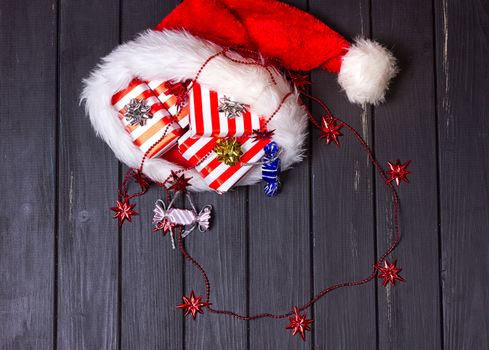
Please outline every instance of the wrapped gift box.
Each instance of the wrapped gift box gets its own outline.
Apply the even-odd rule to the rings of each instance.
[[[148,152],[146,157],[151,158],[161,155],[171,148],[176,145],[178,138],[182,135],[183,130],[161,103],[147,84],[139,80],[135,79],[130,83],[128,87],[114,94],[111,101],[113,106],[119,113],[120,119],[136,145],[144,152]],[[140,123],[132,122],[126,118],[125,114],[130,104],[136,101],[142,101],[144,107],[150,109],[148,118]]]
[[[148,86],[152,89],[155,94],[160,101],[167,110],[175,119],[182,128],[186,128],[189,124],[189,106],[187,102],[182,106],[178,106],[178,97],[171,93],[172,89],[175,85],[169,82],[161,80],[153,80],[147,82]],[[182,89],[186,90],[186,86],[181,83],[177,83]]]
[[[185,159],[194,165],[196,170],[200,173],[209,187],[219,192],[226,192],[244,176],[254,165],[246,165],[242,163],[256,163],[264,156],[264,147],[272,140],[268,139],[262,139],[256,140],[249,136],[238,138],[243,154],[240,158],[240,163],[233,166],[226,165],[217,159],[217,155],[213,150],[220,138],[214,137],[192,137],[190,129],[178,141],[179,145],[178,147],[180,152]]]
[[[190,119],[190,126],[191,136],[238,137],[251,134],[255,130],[261,129],[264,125],[264,120],[257,115],[251,112],[249,106],[241,104],[233,100],[233,98],[211,90],[195,82],[194,83],[189,93]]]

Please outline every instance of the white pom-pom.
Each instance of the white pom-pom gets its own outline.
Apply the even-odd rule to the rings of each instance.
[[[362,104],[369,103],[375,105],[384,101],[386,92],[388,88],[390,80],[396,75],[398,71],[395,57],[385,48],[377,42],[364,39],[357,39],[343,58],[340,71],[338,77],[338,81],[340,85],[346,93],[349,100],[353,103]]]

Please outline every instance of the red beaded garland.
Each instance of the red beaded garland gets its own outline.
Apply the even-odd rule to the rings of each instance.
[[[398,273],[402,270],[396,267],[396,260],[391,264],[385,259],[397,246],[400,240],[398,219],[399,205],[399,198],[393,185],[394,181],[399,187],[400,181],[408,182],[407,175],[411,173],[406,169],[410,161],[402,164],[398,161],[394,164],[389,162],[388,178],[374,157],[372,152],[367,144],[356,130],[348,124],[334,117],[326,105],[319,99],[308,94],[302,89],[309,83],[304,75],[300,77],[292,77],[297,84],[297,88],[302,95],[320,104],[327,114],[322,117],[322,124],[316,121],[310,112],[306,110],[307,116],[311,121],[322,133],[321,138],[325,139],[327,144],[333,142],[339,146],[338,136],[344,136],[339,130],[344,127],[352,133],[367,154],[371,162],[386,184],[392,194],[393,200],[393,210],[394,238],[389,247],[379,258],[368,276],[359,280],[343,282],[325,288],[300,307],[294,307],[292,312],[281,314],[264,313],[253,315],[242,315],[229,310],[220,310],[212,308],[210,302],[211,289],[208,275],[204,269],[186,250],[182,242],[182,229],[177,234],[179,249],[187,260],[201,273],[205,286],[205,300],[200,296],[195,296],[193,290],[189,297],[182,296],[184,303],[177,306],[177,308],[185,309],[185,315],[191,315],[195,319],[197,313],[203,313],[204,307],[211,313],[226,315],[247,321],[255,320],[261,318],[271,318],[275,319],[288,318],[290,323],[286,328],[291,329],[293,336],[299,334],[305,341],[305,331],[311,331],[310,325],[313,321],[306,318],[306,313],[299,314],[310,307],[329,292],[340,288],[358,286],[369,282],[377,276],[384,279],[384,286],[390,283],[394,285],[396,281],[405,281]],[[121,225],[126,220],[131,221],[131,215],[138,215],[133,209],[135,205],[129,203],[129,199],[145,193],[149,187],[143,179],[136,175],[141,174],[146,156],[145,154],[138,172],[134,173],[129,172],[124,179],[119,195],[120,198],[124,198],[123,202],[117,201],[117,206],[112,208]],[[171,173],[165,181],[159,185],[169,190],[186,192],[190,179],[178,174],[190,169],[181,169]],[[141,186],[141,192],[127,196],[127,179],[133,176]],[[197,80],[205,66],[214,58],[223,55],[229,59],[233,60],[228,54],[230,48],[226,48],[207,59],[198,71],[193,81]],[[275,116],[292,92],[288,92],[282,99],[278,107],[266,121],[265,126]],[[272,136],[258,130],[255,134],[256,138]],[[267,64],[256,63],[268,70],[274,83],[275,82]],[[238,63],[249,64],[256,64],[252,62],[235,60]],[[169,181],[169,187],[164,185]],[[166,227],[160,227],[165,231]]]

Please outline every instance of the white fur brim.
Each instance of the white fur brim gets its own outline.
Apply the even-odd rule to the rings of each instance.
[[[396,75],[398,71],[395,58],[388,50],[378,43],[370,40],[362,39],[357,39],[342,59],[341,68],[338,77],[338,82],[345,92],[350,102],[360,104],[364,104],[369,103],[375,105],[384,101],[386,92],[389,86],[390,80]]]
[[[101,63],[84,82],[82,97],[91,122],[96,132],[110,147],[120,161],[133,168],[139,167],[144,154],[134,144],[119,119],[117,111],[111,106],[111,98],[114,93],[126,87],[135,76],[145,80],[161,80],[183,81],[194,78],[198,70],[209,57],[222,50],[219,46],[191,35],[183,31],[165,31],[159,32],[150,30],[143,33],[137,38],[120,46],[103,59]],[[261,67],[236,63],[220,56],[210,61],[201,74],[198,81],[214,90],[240,98],[240,102],[249,104],[252,110],[260,115],[268,116],[274,111],[284,96],[291,90],[291,86],[283,76],[275,70],[271,70],[277,84],[272,83],[268,72]],[[298,93],[293,90],[293,95],[288,98],[280,110],[269,124],[269,129],[275,129],[274,139],[281,149],[281,162],[283,170],[302,160],[304,152],[304,142],[307,132],[307,118],[304,108],[299,101]],[[145,160],[143,172],[155,181],[164,181],[172,171],[180,168],[176,165],[160,158]],[[254,166],[240,181],[237,185],[246,185],[258,182],[261,178],[261,166]],[[210,190],[196,170],[190,170],[187,175],[192,176],[190,189],[197,191]]]

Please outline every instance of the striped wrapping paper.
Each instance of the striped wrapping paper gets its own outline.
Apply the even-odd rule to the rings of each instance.
[[[139,80],[135,79],[124,89],[114,94],[111,101],[113,106],[119,113],[120,119],[131,136],[134,142],[144,153],[148,152],[147,157],[152,158],[162,154],[174,146],[184,130],[178,124],[174,122],[173,118],[161,103],[147,84]],[[126,110],[126,106],[132,99],[145,100],[147,106],[150,106],[153,117],[147,120],[145,126],[137,125],[131,125],[124,116]]]
[[[169,89],[168,82],[161,80],[153,80],[147,82],[148,86],[151,88],[157,97],[170,114],[175,118],[178,123],[182,128],[186,128],[189,124],[189,105],[187,104],[178,111],[177,101],[177,97],[169,93]]]
[[[241,163],[231,166],[225,164],[217,160],[217,156],[213,149],[219,138],[215,137],[192,137],[189,129],[179,140],[179,150],[183,157],[191,163],[195,165],[196,170],[202,175],[209,187],[219,192],[226,192],[244,176],[253,166],[247,165],[242,165],[242,163],[251,163],[258,162],[264,155],[264,148],[271,140],[267,139],[255,140],[251,137],[247,136],[238,139],[242,146],[243,154],[240,159]]]
[[[195,81],[189,94],[190,116],[190,124],[191,136],[207,136],[230,137],[238,137],[251,134],[255,130],[261,129],[264,125],[264,120],[257,115],[249,111],[249,107],[241,116],[234,118],[227,118],[224,112],[219,112],[220,100],[226,97],[225,95],[202,86]]]

